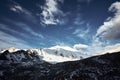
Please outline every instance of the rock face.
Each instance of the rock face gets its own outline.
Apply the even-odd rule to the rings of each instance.
[[[11,53],[8,51],[6,51],[0,54],[0,80],[120,80],[120,52],[113,53],[109,54],[109,53],[103,55],[95,56],[80,60],[76,61],[62,62],[63,63],[51,64],[46,62],[42,60],[42,57],[35,52],[27,51],[22,50],[15,52]]]

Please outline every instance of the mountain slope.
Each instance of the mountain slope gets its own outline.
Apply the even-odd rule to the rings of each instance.
[[[51,64],[44,61],[41,56],[40,56],[35,52],[31,53],[31,55],[29,51],[27,51],[21,50],[16,52],[10,53],[9,51],[5,51],[5,52],[0,54],[0,80],[120,80],[120,52],[110,53],[110,54],[108,53],[103,55],[95,56],[80,60],[76,61],[63,62],[55,64]],[[22,55],[20,54],[24,54],[24,57],[18,59],[14,58],[15,59],[10,59],[9,56],[14,57],[20,57],[17,55]]]

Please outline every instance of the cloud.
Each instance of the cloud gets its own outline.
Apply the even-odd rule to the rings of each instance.
[[[94,54],[99,53],[105,49],[107,48],[105,47],[109,46],[105,43],[100,41],[99,38],[95,38],[95,41],[94,39],[92,43],[88,45],[79,43],[74,45],[73,48],[83,53],[85,53],[89,55],[93,55]]]
[[[13,29],[4,24],[1,24],[0,22],[0,30],[4,30],[8,32],[12,33],[23,36],[24,37],[28,37],[23,33],[21,33],[16,30]]]
[[[25,43],[26,45],[26,43],[30,45],[28,46],[33,46],[33,48],[35,44],[36,45],[40,46],[44,44],[40,41],[44,39],[44,37],[41,33],[37,32],[36,32],[30,28],[31,27],[26,24],[14,21],[11,21],[11,25],[12,24],[15,26],[17,26],[17,29],[10,26],[8,26],[5,24],[0,23],[0,31],[1,31],[5,34],[9,34],[8,39],[4,39],[3,36],[5,36],[1,34],[0,36],[1,36],[0,40],[1,38],[1,41],[5,41],[3,42],[4,43],[0,42],[2,46],[1,47],[3,46],[4,48],[6,46],[7,47],[11,45],[14,47],[15,45],[16,47],[16,43],[18,45],[19,43],[19,48],[21,47],[22,49],[22,45],[20,45],[20,44],[24,44]],[[13,36],[14,37],[13,40],[9,41],[9,44],[7,40],[9,40],[9,36]],[[14,38],[18,39],[19,41],[19,39],[23,41],[16,42],[18,41],[14,41]],[[31,44],[31,42],[33,42],[35,41],[37,43]],[[2,45],[3,43],[4,45],[5,46]],[[24,43],[23,42],[24,40]]]
[[[15,30],[17,29],[11,28],[11,27],[4,24],[0,23],[0,48],[17,47],[15,48],[32,48],[31,45],[31,43],[27,41],[32,41],[32,40],[37,42],[38,41],[39,41],[45,37],[41,34],[34,31],[29,27],[25,24],[23,23],[19,23],[10,21],[13,22],[11,23],[17,26],[17,27],[21,29],[19,30]],[[43,45],[40,41],[37,45]],[[13,35],[14,34],[16,35]],[[21,37],[23,38],[20,38]]]
[[[23,12],[24,12],[24,11],[21,6],[17,5],[13,5],[15,6],[11,6],[10,10],[11,10],[18,13]]]
[[[85,23],[85,21],[81,21],[83,20],[79,17],[81,16],[77,16],[77,18],[75,18],[74,24],[77,25],[81,25]]]
[[[0,31],[0,49],[2,49],[12,47],[21,48],[19,49],[24,48],[31,48],[31,46],[27,45],[27,43],[23,40],[19,39],[8,34],[3,32],[4,31]]]
[[[116,2],[114,3],[110,6],[109,11],[111,11],[115,12],[113,17],[109,17],[108,21],[104,22],[104,24],[98,28],[100,29],[97,30],[97,32],[96,36],[100,37],[104,39],[113,40],[119,40],[120,38],[120,2]]]
[[[60,43],[62,44],[55,45],[49,48],[53,49],[60,48],[71,51],[75,51],[83,53],[84,53],[88,52],[86,50],[88,47],[88,45],[82,44],[78,43],[80,44],[76,44],[72,46],[70,46],[64,43]]]
[[[88,48],[88,45],[82,44],[75,44],[73,47],[74,49],[79,50],[84,50]]]
[[[116,52],[120,51],[120,43],[118,43],[114,45],[110,45],[106,47],[104,51],[102,51],[103,54],[106,53],[110,52],[108,53]]]
[[[30,28],[28,27],[24,27],[25,30],[34,36],[38,38],[44,39],[43,38],[45,37],[43,35],[38,33],[34,31]]]
[[[116,52],[120,51],[120,43],[113,44],[111,45],[108,43],[100,41],[99,38],[95,38],[92,43],[91,45],[81,44],[82,43],[76,44],[73,46],[73,49],[75,49],[83,53],[85,53],[91,56],[94,55],[99,55],[104,54],[110,52],[108,53]]]
[[[10,10],[14,12],[15,13],[19,14],[18,17],[22,17],[24,19],[21,21],[29,21],[31,23],[35,24],[39,24],[36,17],[35,18],[35,14],[32,13],[34,12],[32,12],[26,8],[22,6],[18,3],[16,2],[11,0],[11,5],[9,5]]]
[[[43,10],[41,14],[42,18],[41,16],[41,23],[48,25],[50,24],[55,25],[59,23],[60,23],[59,16],[60,18],[60,14],[61,16],[63,12],[59,9],[59,3],[57,2],[62,2],[63,4],[63,0],[46,0],[46,2],[44,6],[42,8]]]
[[[120,50],[120,43],[116,43],[118,44],[110,45],[105,46],[102,50],[95,53],[92,55],[99,55],[108,53],[119,52]]]
[[[103,49],[104,51],[104,49],[107,45],[108,43],[105,42],[100,40],[100,38],[95,38],[97,37],[93,38],[91,45],[89,45],[88,49],[88,53],[94,54],[102,51]]]
[[[82,29],[76,29],[72,34],[76,35],[76,36],[85,40],[88,33],[89,33],[90,29],[88,27],[86,30]]]
[[[31,14],[28,10],[24,8],[19,4],[15,2],[12,1],[13,5],[10,6],[10,10],[17,13],[23,13],[27,15],[31,15]]]
[[[11,26],[8,26],[4,24],[0,23],[0,29],[3,30],[8,31],[6,32],[14,33],[14,34],[22,36],[22,37],[30,39],[31,37],[31,36],[35,38],[35,37],[39,39],[43,39],[45,37],[43,35],[34,31],[30,28],[31,27],[26,24],[21,22],[19,22],[12,21],[10,22],[16,26],[21,29],[20,31],[10,27]],[[26,34],[27,31],[28,34]],[[23,29],[23,33],[22,31]],[[24,26],[24,27],[23,28],[23,26]],[[25,31],[25,32],[24,33],[24,31]]]
[[[61,42],[56,42],[56,45],[55,46],[68,47],[69,47],[73,50],[85,53],[88,52],[85,50],[87,50],[89,46],[85,44],[78,43],[78,44],[71,45],[67,43]]]

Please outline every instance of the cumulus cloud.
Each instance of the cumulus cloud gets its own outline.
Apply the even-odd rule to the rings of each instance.
[[[41,23],[48,25],[50,24],[55,25],[58,23],[60,23],[60,22],[59,18],[62,13],[63,13],[59,8],[59,3],[57,2],[62,2],[63,4],[63,0],[46,0],[46,2],[44,6],[42,8],[43,10],[41,14],[42,18],[41,16]]]
[[[115,12],[113,17],[109,17],[108,21],[104,22],[104,24],[98,28],[100,29],[97,30],[97,32],[96,36],[103,38],[103,39],[116,40],[120,39],[120,2],[116,2],[114,3],[110,6],[109,11],[111,11]]]

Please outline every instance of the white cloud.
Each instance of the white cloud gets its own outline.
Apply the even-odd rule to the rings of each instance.
[[[83,20],[79,17],[81,16],[77,16],[77,18],[75,18],[74,24],[77,25],[81,25],[85,23],[85,21],[81,21]]]
[[[1,31],[0,32],[0,49],[3,49],[11,47],[21,48],[19,49],[24,48],[31,48],[31,46],[27,45],[25,41],[22,40],[12,36],[8,34]]]
[[[22,7],[18,5],[13,5],[15,6],[11,6],[10,10],[11,10],[15,12],[19,12],[17,13],[22,12],[23,12],[23,11]]]
[[[6,48],[12,47],[21,48],[31,48],[31,45],[28,44],[30,43],[26,41],[31,40],[39,41],[44,38],[44,36],[38,32],[36,32],[30,28],[27,24],[20,22],[18,22],[10,20],[10,22],[14,25],[18,27],[17,30],[13,28],[10,26],[8,26],[5,24],[0,23],[0,47],[1,49]],[[40,41],[38,44],[39,45],[43,45]],[[18,36],[22,37],[22,38],[18,38]],[[18,30],[19,27],[21,30]],[[12,33],[13,34],[8,34],[8,33]],[[23,37],[25,39],[22,39]],[[11,35],[14,34],[16,35]]]
[[[105,23],[101,26],[99,28],[97,31],[96,37],[97,36],[105,39],[114,40],[120,39],[120,2],[116,2],[114,3],[110,6],[109,11],[114,11],[115,12],[113,17],[109,17],[108,21],[104,22]]]
[[[70,51],[77,51],[77,50],[69,46],[56,45],[57,46],[53,46],[49,48],[52,49],[61,49],[59,48],[64,49]]]
[[[120,44],[118,42],[117,44],[105,46],[103,50],[96,52],[97,53],[92,55],[99,55],[108,53],[119,52],[120,50]]]
[[[98,38],[93,38],[93,40],[91,44],[88,48],[88,53],[94,54],[103,50],[104,50],[105,46],[106,46],[108,45],[104,42],[103,42]]]
[[[89,33],[90,29],[88,27],[86,30],[80,29],[76,29],[72,34],[76,35],[76,36],[81,38],[85,40],[88,33]]]
[[[47,25],[51,24],[56,25],[58,23],[60,23],[60,21],[58,17],[59,14],[59,17],[62,13],[63,12],[59,9],[58,5],[59,6],[58,2],[63,2],[63,0],[62,1],[58,0],[46,0],[46,2],[44,6],[43,5],[43,10],[41,14],[42,18],[41,16],[42,19],[41,20],[42,23]]]
[[[21,6],[19,6],[21,5],[15,2],[14,4],[10,6],[10,10],[17,13],[23,13],[30,16],[31,14],[31,12],[30,12],[26,9]]]
[[[17,31],[8,27],[7,25],[3,24],[0,23],[0,29],[10,32],[15,34],[20,35],[24,37],[28,37],[23,33],[20,33]]]
[[[73,49],[75,49],[83,53],[85,53],[91,56],[94,55],[99,55],[104,54],[110,52],[108,53],[116,52],[120,51],[120,43],[118,43],[111,45],[105,42],[102,42],[98,39],[100,38],[96,38],[91,45],[82,44],[78,43],[80,44],[75,44],[73,47]]]
[[[28,27],[24,27],[25,30],[34,36],[38,38],[42,38],[43,40],[44,36],[43,35],[38,33],[34,31]]]
[[[37,21],[37,20],[33,13],[29,10],[26,8],[22,6],[18,3],[14,1],[11,0],[12,3],[9,8],[11,8],[9,9],[15,13],[19,14],[19,16],[25,18],[23,19],[31,22],[31,23],[38,24],[36,23]]]
[[[79,50],[86,50],[88,47],[88,45],[82,44],[75,44],[73,47],[74,49]]]
[[[105,49],[107,45],[106,43],[100,41],[99,38],[95,38],[91,44],[92,45],[80,44],[82,43],[76,44],[74,45],[73,48],[80,51],[80,52],[85,53],[89,55],[93,55],[97,53],[99,53]]]
[[[120,43],[118,43],[114,45],[110,45],[106,47],[104,51],[105,53],[110,52],[108,53],[120,51]]]
[[[20,33],[20,31],[13,29],[4,24],[0,24],[0,29],[2,29],[15,34],[18,35],[22,36],[22,37],[30,39],[32,37],[30,36],[31,34],[33,38],[34,37],[35,39],[35,37],[39,39],[43,39],[45,37],[43,35],[32,30],[27,24],[22,23],[18,22],[20,23],[16,22],[11,21],[11,22],[19,27],[20,28],[24,30],[24,31],[29,33],[30,35],[24,33]],[[17,23],[18,24],[16,24],[16,23]],[[24,27],[23,28],[23,26],[24,26]]]
[[[113,51],[114,52],[117,50],[112,48],[116,48],[114,47],[120,43],[113,44],[115,45],[110,45],[109,40],[116,40],[120,39],[120,2],[116,2],[114,3],[109,7],[109,11],[111,11],[115,12],[113,17],[108,17],[102,26],[99,27],[95,36],[93,39],[93,41],[91,45],[88,49],[90,53],[104,53],[108,51]],[[105,39],[107,40],[104,40]]]

